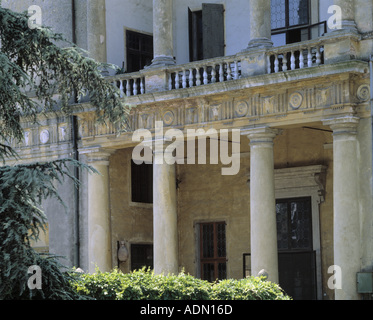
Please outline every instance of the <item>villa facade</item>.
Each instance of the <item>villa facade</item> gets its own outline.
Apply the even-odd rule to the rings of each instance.
[[[2,1],[14,10],[27,10],[31,4],[40,6],[44,25],[50,25],[89,52],[93,58],[119,66],[123,71],[115,75],[111,70],[105,77],[120,90],[124,103],[132,106],[129,132],[119,134],[114,125],[102,126],[96,123],[94,110],[87,101],[79,104],[73,117],[51,115],[41,119],[39,126],[25,122],[25,142],[16,146],[24,162],[44,161],[67,157],[75,157],[97,169],[102,175],[79,172],[82,187],[76,192],[68,180],[61,187],[61,193],[68,205],[68,211],[48,200],[44,207],[49,219],[48,234],[35,247],[65,256],[68,264],[93,273],[98,266],[104,272],[118,266],[124,273],[146,265],[152,267],[156,273],[177,273],[181,270],[207,280],[237,278],[265,273],[270,281],[278,282],[294,299],[361,299],[371,297],[369,285],[373,270],[372,141],[371,85],[372,81],[371,56],[373,52],[373,0],[367,0],[271,0],[176,0]],[[133,155],[139,143],[149,157],[142,165],[143,154]],[[175,162],[160,161],[166,154]]]

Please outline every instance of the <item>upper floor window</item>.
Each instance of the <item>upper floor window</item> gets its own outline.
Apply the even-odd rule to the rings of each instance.
[[[153,36],[129,30],[126,30],[126,46],[127,68],[126,72],[135,72],[140,70],[144,68],[145,66],[150,65],[153,58]]]
[[[271,17],[272,39],[274,46],[278,46],[312,39],[320,36],[326,32],[326,23],[324,22],[313,24],[311,18],[312,13],[318,14],[311,7],[310,0],[271,0]]]
[[[220,4],[204,4],[202,6],[202,10],[192,11],[189,8],[189,45],[190,61],[194,61],[212,58],[222,56],[224,56],[225,52],[224,29],[224,6]]]

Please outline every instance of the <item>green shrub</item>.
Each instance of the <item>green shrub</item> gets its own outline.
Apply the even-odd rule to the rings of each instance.
[[[288,300],[290,299],[281,289],[278,285],[259,278],[250,277],[245,279],[237,280],[232,279],[219,281],[215,283],[211,283],[194,277],[183,272],[178,275],[156,275],[150,270],[143,269],[129,273],[123,273],[117,270],[103,273],[97,270],[95,274],[82,274],[72,284],[78,294],[87,296],[94,299],[101,300]]]

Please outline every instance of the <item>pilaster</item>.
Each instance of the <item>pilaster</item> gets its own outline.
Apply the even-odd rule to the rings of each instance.
[[[98,61],[103,63],[107,62],[106,30],[106,9],[105,0],[91,0],[87,2],[87,48],[90,57]]]

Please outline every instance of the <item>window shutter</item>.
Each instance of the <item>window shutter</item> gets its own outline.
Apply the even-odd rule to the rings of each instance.
[[[206,59],[222,56],[224,56],[225,52],[224,47],[224,6],[221,4],[203,4],[202,7],[203,38],[203,58]]]

